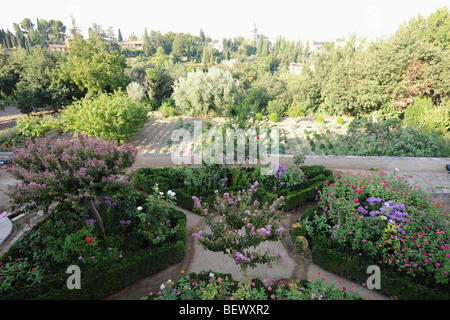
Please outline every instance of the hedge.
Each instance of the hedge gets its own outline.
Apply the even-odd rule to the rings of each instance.
[[[192,196],[194,195],[200,198],[209,204],[213,203],[216,196],[210,190],[202,188],[198,189],[194,187],[178,186],[174,184],[183,180],[181,169],[165,168],[161,169],[157,168],[142,168],[134,175],[133,184],[137,188],[151,193],[154,183],[158,183],[161,191],[165,192],[170,189],[176,193],[177,205],[184,209],[193,210],[193,203]],[[281,196],[285,197],[284,211],[288,211],[303,205],[308,201],[314,200],[317,194],[317,190],[321,189],[325,185],[326,181],[333,182],[333,172],[323,166],[317,165],[311,166],[300,166],[300,169],[307,173],[307,180],[297,185],[274,192],[267,191],[261,188],[252,196],[261,203],[272,202]],[[244,176],[240,170],[237,174],[233,172],[228,178],[232,183],[231,187],[220,189],[218,193],[235,193],[239,191],[248,189],[248,183],[244,185],[236,185],[238,180],[241,183],[246,183],[242,179]],[[244,168],[245,174],[250,175],[254,179],[258,179],[258,167]]]

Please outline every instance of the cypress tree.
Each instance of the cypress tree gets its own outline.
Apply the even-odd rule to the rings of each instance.
[[[123,40],[122,33],[121,35],[121,31],[122,30],[118,29],[118,42],[122,42]]]

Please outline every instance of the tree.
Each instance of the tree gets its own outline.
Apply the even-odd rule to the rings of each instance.
[[[123,40],[122,33],[121,35],[121,31],[122,30],[118,29],[118,42],[122,42]]]
[[[74,84],[84,94],[90,93],[94,95],[104,91],[111,93],[120,88],[126,89],[127,81],[124,71],[126,67],[125,58],[116,47],[111,47],[99,36],[93,36],[86,40],[80,35],[70,40],[67,59],[58,71],[57,83],[62,83],[66,82]]]
[[[47,48],[36,46],[30,48],[30,52],[26,54],[19,53],[16,61],[20,66],[20,80],[17,82],[15,94],[17,104],[22,113],[29,113],[45,107],[50,107],[57,108],[68,102],[66,101],[64,88],[52,85],[53,77],[53,71],[58,69],[59,61],[52,51]]]
[[[180,60],[183,55],[184,57],[184,48],[183,39],[181,34],[177,34],[173,43],[172,49],[172,53],[174,57],[175,61],[176,61]]]
[[[25,148],[15,149],[10,160],[15,165],[10,168],[10,172],[16,179],[21,180],[21,184],[10,186],[7,192],[13,201],[15,209],[12,216],[41,207],[47,215],[52,204],[59,202],[63,203],[75,200],[86,199],[89,205],[90,200],[96,199],[103,194],[108,194],[108,190],[114,189],[120,182],[120,176],[135,161],[136,151],[126,146],[119,148],[115,142],[94,138],[90,139],[86,136],[78,135],[77,139],[72,140],[67,138],[54,141],[48,138],[40,138],[33,141],[27,139]]]
[[[159,107],[162,103],[164,99],[169,98],[173,92],[173,88],[174,80],[169,74],[167,70],[160,65],[155,65],[157,66],[152,66],[146,69],[146,84],[148,93],[150,99],[154,100],[155,104]]]
[[[191,115],[196,114],[206,115],[213,112],[219,115],[225,115],[229,105],[235,104],[238,100],[239,94],[237,91],[239,87],[238,81],[233,78],[230,72],[224,71],[216,67],[212,67],[208,72],[197,71],[188,73],[186,77],[181,78],[176,81],[174,85],[173,97],[177,105],[183,113]]]
[[[148,33],[147,28],[145,28],[143,39],[143,49],[144,53],[146,56],[150,56],[154,54],[155,53],[155,49]]]

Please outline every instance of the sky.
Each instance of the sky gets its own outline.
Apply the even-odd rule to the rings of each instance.
[[[125,39],[133,33],[139,38],[143,35],[145,28],[165,33],[170,31],[199,35],[201,29],[214,40],[219,40],[241,36],[248,38],[255,24],[259,34],[263,34],[274,42],[279,35],[290,41],[306,40],[331,41],[340,38],[348,39],[351,33],[360,38],[373,39],[387,37],[395,33],[400,25],[420,14],[426,17],[440,8],[449,7],[450,0],[342,0],[338,1],[326,0],[220,0],[149,0],[145,1],[107,0],[70,0],[48,1],[25,0],[17,1],[5,1],[0,8],[0,29],[13,29],[12,24],[29,17],[34,22],[37,18],[61,20],[66,26],[68,34],[71,26],[71,16],[74,16],[78,26],[85,36],[89,27],[96,23],[106,30],[111,26],[116,34],[119,28]]]

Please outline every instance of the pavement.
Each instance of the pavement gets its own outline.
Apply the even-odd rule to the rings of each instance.
[[[202,246],[194,242],[192,234],[200,228],[205,231],[206,226],[200,216],[184,209],[177,208],[186,213],[188,241],[186,248],[186,256],[182,261],[146,278],[142,279],[135,284],[114,293],[105,300],[137,300],[151,292],[155,292],[159,290],[160,285],[169,279],[176,280],[184,274],[210,270],[214,272],[230,273],[235,280],[242,279],[243,275],[239,267],[235,265],[232,259],[222,253],[216,253],[204,250]],[[314,280],[323,277],[327,283],[335,283],[340,280],[339,286],[353,289],[353,282],[327,271],[312,263],[308,260],[293,254],[287,239],[281,241],[265,244],[258,249],[268,250],[276,254],[280,253],[283,257],[270,267],[262,266],[249,270],[248,275],[252,277],[257,277],[268,280],[298,280],[303,279]],[[431,191],[433,195],[450,207],[450,176],[445,169],[438,171],[419,171],[397,172],[409,177],[410,181],[414,182]],[[12,242],[20,236],[13,228],[11,221],[7,218],[0,218],[0,254],[4,253]],[[389,300],[390,298],[380,294],[375,290],[371,290],[360,284],[355,284],[354,289],[366,300]],[[0,192],[16,181],[9,176],[4,169],[0,167]],[[284,223],[287,228],[300,216],[302,212],[292,212],[287,215]],[[334,171],[348,172],[348,169],[333,168]],[[5,198],[0,198],[0,208],[5,205]],[[386,170],[390,175],[393,171]]]

